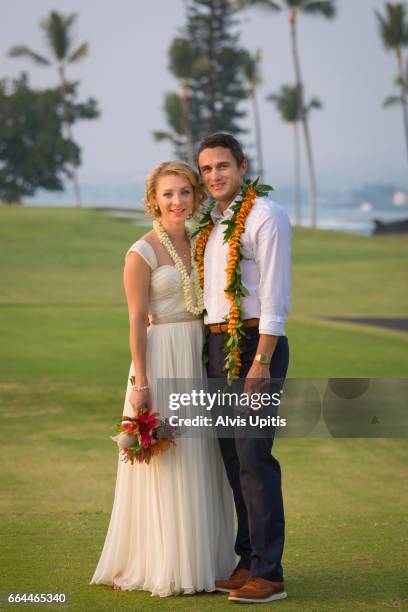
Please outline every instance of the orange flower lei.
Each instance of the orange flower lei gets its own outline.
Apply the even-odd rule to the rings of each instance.
[[[243,286],[241,278],[240,263],[242,259],[241,242],[241,236],[245,230],[245,223],[254,203],[256,197],[266,195],[273,188],[268,185],[260,185],[257,180],[252,182],[247,181],[242,189],[241,198],[232,206],[233,216],[224,222],[227,227],[224,233],[224,241],[229,243],[228,259],[226,271],[226,285],[224,290],[227,298],[230,303],[230,309],[227,318],[228,328],[224,337],[225,367],[229,384],[239,375],[241,365],[240,352],[240,346],[241,340],[245,335],[243,324],[242,297],[249,295],[248,290]],[[212,203],[202,217],[197,232],[198,236],[195,248],[195,256],[198,266],[201,287],[204,288],[204,252],[209,237],[214,227],[211,214],[216,202]]]

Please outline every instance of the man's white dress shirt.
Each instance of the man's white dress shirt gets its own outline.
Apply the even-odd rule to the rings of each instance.
[[[285,335],[284,327],[290,308],[291,269],[290,254],[291,226],[287,214],[270,197],[257,197],[246,220],[244,232],[241,237],[242,252],[245,258],[241,260],[242,283],[248,290],[250,295],[242,298],[244,319],[260,318],[259,333],[280,336]],[[225,227],[221,222],[231,217],[233,203],[222,213],[216,205],[211,214],[214,226],[207,243],[204,256],[204,302],[207,313],[204,320],[208,324],[224,322],[231,306],[224,293],[229,245],[223,242]]]

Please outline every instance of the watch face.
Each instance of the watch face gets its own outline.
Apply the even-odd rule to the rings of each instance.
[[[266,355],[262,354],[258,354],[256,357],[257,360],[262,364],[269,364],[270,361]]]

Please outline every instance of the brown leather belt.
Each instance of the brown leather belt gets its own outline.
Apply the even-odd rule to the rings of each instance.
[[[211,333],[216,334],[223,334],[227,332],[228,328],[228,323],[218,323],[216,324],[210,324],[206,326]],[[259,327],[259,318],[252,318],[243,321],[242,328],[250,328]]]

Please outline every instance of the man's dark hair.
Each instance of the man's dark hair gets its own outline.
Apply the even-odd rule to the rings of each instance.
[[[223,147],[229,149],[239,167],[240,167],[245,158],[244,153],[240,144],[233,136],[227,133],[218,132],[205,137],[201,142],[198,149],[196,157],[196,163],[199,168],[198,159],[200,154],[203,150],[208,148]]]

